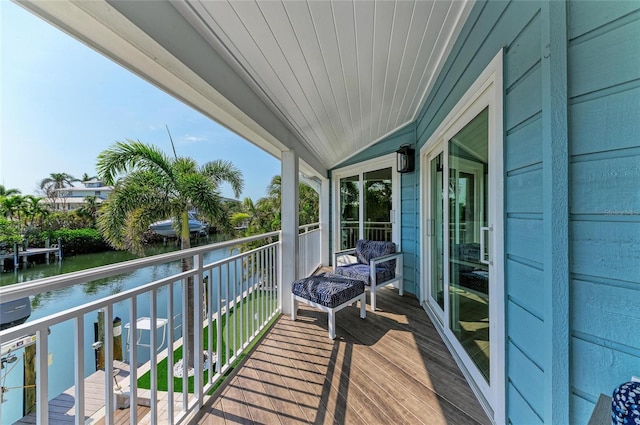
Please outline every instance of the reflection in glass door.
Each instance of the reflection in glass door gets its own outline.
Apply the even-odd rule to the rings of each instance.
[[[359,237],[360,232],[359,225],[360,193],[360,179],[358,174],[340,179],[340,250],[354,248]]]
[[[450,329],[487,382],[490,378],[489,309],[489,262],[486,254],[489,250],[487,234],[489,230],[487,223],[488,217],[488,112],[486,108],[448,141],[448,223],[449,261],[449,280],[448,284]]]
[[[392,170],[390,167],[374,171],[363,173],[363,194],[364,198],[363,203],[364,233],[362,238],[366,239],[380,241],[392,241],[392,224],[391,220],[392,204]]]

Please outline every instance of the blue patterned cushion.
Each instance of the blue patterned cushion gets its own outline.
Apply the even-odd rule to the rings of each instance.
[[[478,291],[483,293],[488,294],[489,288],[488,290],[489,278],[488,271],[478,270],[473,271],[459,274],[459,284],[464,287]]]
[[[370,266],[363,264],[353,264],[345,266],[336,267],[334,273],[343,276],[364,281],[369,286],[371,285],[370,276]],[[395,276],[395,270],[386,268],[381,265],[376,267],[376,279],[378,284],[391,279]]]
[[[612,413],[611,411],[612,424],[617,425],[632,425],[640,424],[640,382],[626,382],[615,389],[613,393],[612,402]]]
[[[385,241],[374,241],[361,239],[356,242],[356,256],[359,263],[369,265],[371,259],[395,253],[397,248],[393,242]],[[382,267],[391,270],[395,270],[396,262],[395,260],[391,260],[378,265]]]
[[[364,281],[348,278],[327,273],[313,276],[295,281],[292,285],[292,293],[303,298],[324,306],[331,308],[336,307],[356,297],[364,292]]]

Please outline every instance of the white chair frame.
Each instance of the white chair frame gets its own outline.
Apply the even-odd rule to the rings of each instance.
[[[371,294],[371,311],[376,311],[376,292],[378,288],[397,282],[400,297],[403,296],[403,256],[402,252],[395,252],[397,253],[389,254],[384,256],[372,258],[370,261],[369,267],[370,285],[365,285],[365,291],[369,291]],[[376,270],[376,266],[381,263],[396,259],[396,265],[395,276],[391,279],[381,282],[377,282]],[[355,255],[356,248],[334,252],[333,270],[335,274],[336,267],[338,267],[338,258],[344,256],[351,255]]]
[[[328,330],[329,338],[333,340],[336,336],[335,331],[335,313],[352,304],[359,301],[360,303],[360,318],[365,319],[366,317],[366,296],[364,292],[336,307],[330,308],[314,302],[305,298],[299,296],[292,293],[292,311],[291,318],[294,322],[297,317],[297,310],[298,306],[297,302],[302,302],[308,305],[328,313]]]

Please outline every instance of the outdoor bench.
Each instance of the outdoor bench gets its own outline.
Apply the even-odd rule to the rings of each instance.
[[[363,320],[366,316],[366,298],[364,290],[365,285],[364,281],[344,277],[328,273],[324,273],[295,281],[292,285],[292,313],[291,317],[295,322],[297,311],[297,303],[302,302],[328,313],[328,331],[330,339],[335,339],[335,313],[340,310],[360,300],[360,316]]]

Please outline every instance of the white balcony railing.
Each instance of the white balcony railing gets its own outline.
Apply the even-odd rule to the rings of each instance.
[[[74,348],[71,358],[55,360],[73,363],[75,398],[75,424],[85,424],[85,353],[91,352],[91,342],[85,338],[86,315],[103,311],[105,324],[110,324],[116,314],[129,317],[130,347],[136,348],[137,318],[143,316],[139,304],[148,300],[149,323],[155,323],[159,316],[159,306],[166,317],[169,347],[185,344],[184,338],[181,342],[173,330],[177,328],[187,329],[186,315],[179,313],[187,310],[187,280],[193,277],[194,300],[206,300],[204,308],[201,301],[194,301],[194,323],[203,325],[196,329],[193,349],[200,361],[195,361],[194,388],[191,394],[184,378],[182,388],[174,388],[173,375],[169,372],[166,384],[167,400],[177,400],[160,408],[158,389],[158,350],[166,357],[169,365],[174,364],[174,349],[159,350],[161,342],[156,332],[149,332],[149,353],[151,422],[182,423],[192,411],[202,408],[204,396],[225,373],[274,316],[281,312],[281,302],[278,293],[280,242],[268,242],[279,237],[279,231],[266,234],[66,274],[0,289],[0,296],[4,302],[110,277],[131,273],[144,267],[168,264],[191,258],[194,267],[186,271],[171,274],[135,288],[5,330],[0,333],[2,344],[32,335],[36,338],[36,419],[39,424],[49,424],[49,384],[48,349],[50,337],[49,329],[62,323],[72,322],[73,334],[65,337]],[[138,350],[130,348],[126,354],[130,365],[129,388],[131,423],[137,423],[138,381],[137,365],[139,361]],[[113,361],[105,361],[104,398],[106,424],[113,424],[115,405],[114,395]],[[233,247],[262,240],[264,246],[204,265],[203,256],[210,251]],[[319,256],[319,247],[311,248],[314,236],[312,231],[300,235],[306,264],[312,264],[311,254]],[[114,359],[113,332],[112,326],[105,326],[103,350],[106,359]],[[217,359],[214,372],[203,375],[203,350],[210,360],[217,352]],[[205,349],[205,334],[209,344]],[[183,370],[186,375],[186,362]]]
[[[299,243],[298,268],[299,274],[302,278],[311,275],[321,264],[321,231],[319,222],[318,223],[300,226]]]

